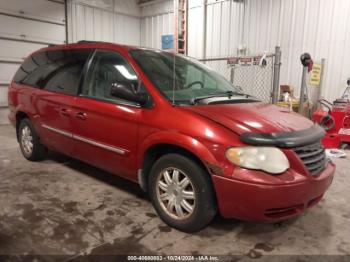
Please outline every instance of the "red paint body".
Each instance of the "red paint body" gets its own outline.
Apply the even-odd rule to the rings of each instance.
[[[225,158],[225,152],[229,147],[246,145],[240,139],[239,135],[245,132],[284,132],[301,130],[311,127],[313,123],[300,115],[272,105],[261,103],[185,106],[174,106],[162,96],[127,52],[131,47],[108,44],[94,43],[96,44],[71,45],[48,48],[52,50],[66,48],[97,48],[115,50],[125,57],[142,80],[154,102],[153,108],[137,108],[125,105],[118,105],[76,96],[64,95],[13,83],[9,89],[10,121],[16,126],[16,114],[23,112],[29,116],[44,144],[51,149],[56,150],[136,182],[138,170],[142,169],[145,153],[152,146],[162,144],[172,145],[183,148],[198,157],[207,168],[211,175],[216,194],[219,210],[223,216],[251,220],[277,221],[295,215],[318,202],[331,183],[335,168],[333,163],[329,162],[325,170],[317,177],[312,177],[298,156],[291,150],[283,150],[290,162],[290,169],[279,175],[272,175],[264,172],[245,169],[235,166]],[[43,123],[98,142],[105,145],[120,148],[126,151],[123,155],[44,129]],[[76,116],[80,112],[84,112],[86,117],[83,122]],[[212,168],[214,166],[221,171],[214,174]]]

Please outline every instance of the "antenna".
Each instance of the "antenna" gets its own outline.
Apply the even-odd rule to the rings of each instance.
[[[174,52],[173,57],[173,86],[172,99],[172,103],[174,107],[175,104],[175,92],[176,76],[175,68],[176,66],[176,55]]]

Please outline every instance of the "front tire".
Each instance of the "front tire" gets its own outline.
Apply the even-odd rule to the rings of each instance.
[[[153,205],[158,214],[163,221],[170,226],[185,232],[195,232],[203,228],[210,222],[217,212],[214,192],[212,186],[210,178],[206,170],[194,160],[179,154],[167,154],[156,161],[151,170],[149,179],[150,191],[150,197]]]
[[[47,151],[46,147],[40,143],[40,139],[35,130],[33,125],[29,119],[25,118],[20,122],[18,130],[18,139],[23,156],[28,160],[33,161],[38,161],[43,159],[46,157]]]

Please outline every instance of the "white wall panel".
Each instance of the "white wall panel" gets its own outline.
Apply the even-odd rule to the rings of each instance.
[[[141,46],[161,49],[161,36],[163,35],[174,34],[174,20],[173,13],[168,13],[142,18],[141,23]]]
[[[189,2],[188,19],[188,55],[197,58],[202,58],[203,54],[203,7],[202,2],[204,1],[196,1],[200,3],[194,3],[191,1]]]
[[[14,75],[22,60],[32,52],[50,44],[62,44],[66,41],[65,24],[65,14],[64,1],[57,1],[37,0],[33,1],[21,0],[0,0],[0,90],[0,107],[7,105],[7,87]]]
[[[38,44],[32,43],[21,42],[8,40],[0,40],[0,60],[7,60],[18,61],[22,60],[34,51],[47,46],[47,45]]]
[[[4,37],[10,37],[26,39],[34,40],[52,43],[63,44],[65,37],[65,27],[61,25],[40,22],[23,19],[19,19],[15,17],[0,15],[0,24],[5,26],[0,26],[0,35]]]
[[[237,53],[237,47],[247,47],[247,53],[254,54],[266,51],[273,52],[276,45],[281,46],[282,51],[281,84],[292,84],[296,89],[295,93],[298,97],[302,70],[299,58],[303,52],[309,52],[317,63],[322,58],[326,58],[326,66],[325,70],[322,95],[331,100],[341,95],[345,86],[346,80],[350,75],[350,48],[348,48],[350,41],[350,0],[307,0],[303,1],[297,0],[246,0],[242,1],[224,0],[219,1],[207,0],[207,20],[206,57],[215,57],[232,55]],[[188,55],[202,59],[203,49],[203,31],[202,27],[203,19],[203,0],[189,0],[188,34]]]
[[[73,0],[76,4],[83,5],[91,7],[100,8],[106,10],[113,11],[113,9],[115,13],[118,13],[128,15],[140,16],[140,8],[137,3],[139,2],[132,0]]]
[[[23,0],[0,0],[0,11],[6,13],[11,13],[26,16],[30,16],[39,19],[48,20],[59,23],[64,23],[65,21],[64,0],[52,2],[45,0],[37,0],[33,1]]]
[[[168,13],[173,13],[173,1],[171,0],[166,0],[162,1],[149,4],[143,5],[141,9],[141,15],[142,17],[149,16],[154,16],[159,14]]]
[[[169,1],[164,1],[146,5],[141,8],[141,16],[142,14],[141,23],[141,45],[145,47],[149,47],[154,48],[161,49],[161,35],[174,34],[174,24],[173,1]]]
[[[141,22],[139,18],[131,17],[127,17],[120,15],[116,15],[114,16],[115,32],[115,41],[119,43],[140,46],[140,22]]]
[[[0,83],[7,84],[8,82],[9,84],[12,79],[17,69],[19,68],[20,64],[14,63],[0,63]]]
[[[106,0],[102,1],[86,0],[80,0],[78,1],[71,1],[68,6],[69,30],[69,42],[76,42],[80,40],[89,40],[113,42],[124,44],[136,45],[140,45],[140,10],[135,1]]]
[[[305,1],[291,0],[247,0],[246,4],[245,29],[245,43],[251,53],[260,52],[265,50],[272,51],[275,45],[280,45],[282,50],[281,83],[291,84],[297,88],[296,94],[299,95],[298,91],[300,86],[302,69],[299,58],[303,52],[309,52],[317,63],[322,58],[326,58],[326,67],[324,77],[324,82],[322,95],[331,100],[341,95],[345,87],[347,78],[350,77],[350,51],[348,47],[350,39],[350,21],[349,17],[350,9],[350,1],[346,0],[309,0]]]
[[[236,1],[207,1],[206,38],[206,57],[218,57],[236,54],[241,41],[243,18],[243,12],[244,4]],[[203,0],[193,0],[189,2],[188,31],[188,55],[198,58],[203,58],[203,50],[204,46],[203,41]]]

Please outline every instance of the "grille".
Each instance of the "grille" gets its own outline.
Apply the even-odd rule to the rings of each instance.
[[[320,142],[317,142],[317,143],[299,147],[293,148],[294,151],[299,157],[303,162],[309,171],[312,176],[316,176],[320,174],[321,171],[325,168],[327,161],[324,148]]]

